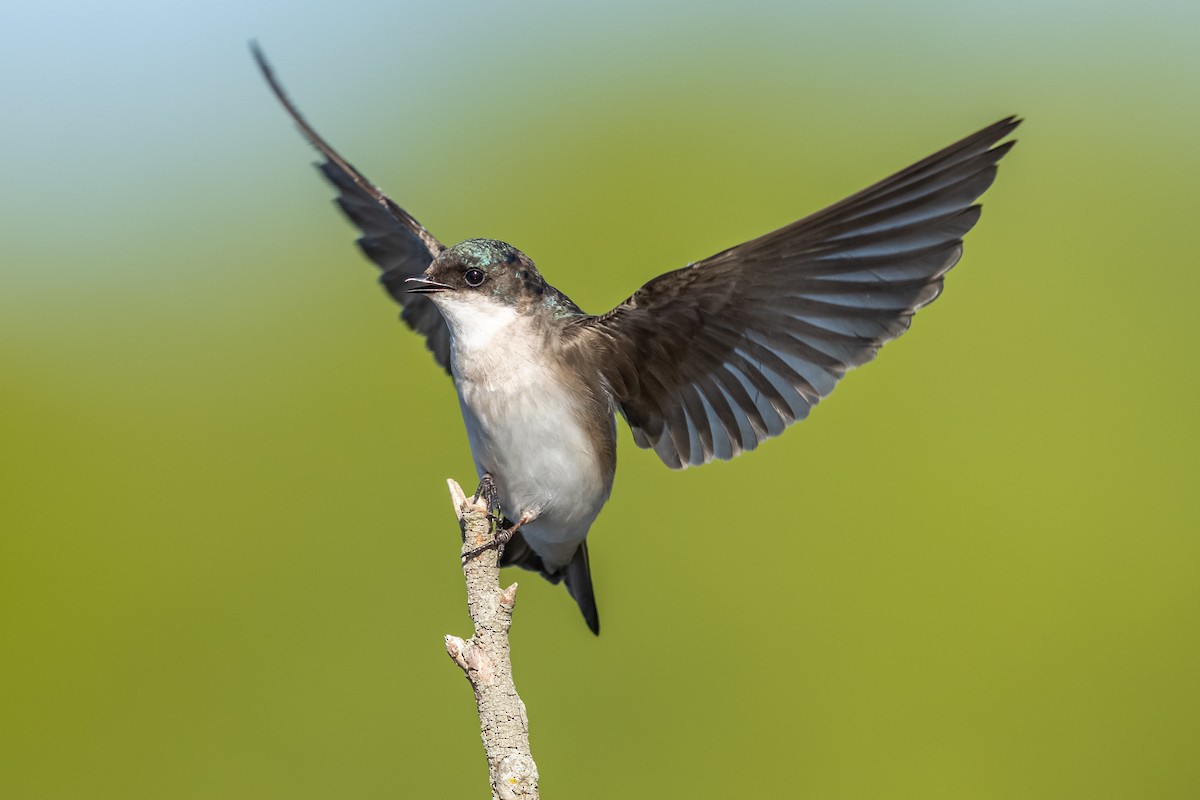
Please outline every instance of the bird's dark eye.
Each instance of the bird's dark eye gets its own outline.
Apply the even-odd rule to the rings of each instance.
[[[485,281],[485,274],[481,269],[473,268],[466,271],[464,275],[464,278],[467,284],[472,287],[478,287]]]

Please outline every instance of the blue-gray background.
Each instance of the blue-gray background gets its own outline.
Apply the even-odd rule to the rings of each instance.
[[[622,435],[616,495],[591,533],[604,636],[593,639],[563,590],[522,572],[514,657],[547,797],[1195,797],[1200,791],[1200,545],[1197,541],[1196,188],[1200,173],[1200,13],[1194,3],[761,3],[200,3],[11,4],[0,13],[0,367],[0,796],[15,798],[191,798],[480,796],[486,780],[469,688],[442,652],[441,635],[468,632],[445,477],[474,478],[451,387],[375,285],[302,142],[255,73],[245,43],[256,36],[316,128],[446,242],[487,235],[516,243],[587,310],[606,310],[648,278],[798,218],[1010,112],[1028,117],[943,298],[801,426],[739,461],[673,474]]]

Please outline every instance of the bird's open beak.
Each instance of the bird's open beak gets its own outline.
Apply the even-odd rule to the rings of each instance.
[[[412,283],[419,284],[408,288],[407,293],[426,294],[436,293],[449,290],[453,287],[421,277],[410,277],[405,279],[405,283]]]

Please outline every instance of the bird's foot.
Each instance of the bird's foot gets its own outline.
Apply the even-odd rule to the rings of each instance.
[[[517,522],[506,528],[499,526],[494,539],[488,543],[462,553],[462,562],[465,563],[481,553],[493,548],[497,549],[497,558],[503,555],[504,545],[508,543],[521,527],[536,518],[536,514],[527,512]]]
[[[498,496],[498,490],[494,480],[490,473],[485,472],[481,478],[472,502],[477,502],[480,498],[484,499],[487,508],[490,521],[499,529],[503,526],[503,515],[499,507]]]
[[[473,502],[477,502],[481,498],[485,499],[488,507],[489,511],[497,507],[498,501],[498,494],[494,479],[490,473],[485,472],[481,478],[473,498]]]

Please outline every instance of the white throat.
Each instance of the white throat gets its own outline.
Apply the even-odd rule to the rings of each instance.
[[[512,335],[514,327],[521,318],[514,306],[496,302],[491,298],[474,294],[454,295],[448,294],[436,296],[438,305],[450,329],[455,349],[461,355],[468,356],[501,344],[496,340]]]

